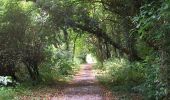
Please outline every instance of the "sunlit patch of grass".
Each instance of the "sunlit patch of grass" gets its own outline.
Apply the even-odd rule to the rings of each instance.
[[[15,91],[11,88],[7,87],[0,87],[0,100],[12,100],[15,95]]]

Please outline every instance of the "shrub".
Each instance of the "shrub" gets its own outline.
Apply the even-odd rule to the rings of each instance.
[[[132,84],[136,85],[140,83],[144,80],[145,74],[144,75],[144,70],[143,66],[142,66],[138,63],[131,63],[123,59],[114,59],[112,60],[111,60],[104,62],[104,66],[107,74],[111,76],[112,78],[112,80],[111,80],[113,84],[118,85],[128,84],[131,85],[129,84],[134,85]]]
[[[101,77],[99,77],[100,81],[104,81],[104,85],[105,84],[111,87],[112,89],[117,90],[121,90],[125,91],[125,90],[142,93],[146,100],[162,100],[162,98],[166,96],[167,91],[166,87],[168,86],[166,84],[161,82],[160,79],[160,63],[159,59],[151,60],[151,58],[149,58],[142,62],[137,62],[131,63],[128,61],[124,59],[111,59],[104,62],[104,69],[103,67],[104,74],[101,75]],[[105,78],[102,78],[103,77]],[[108,83],[110,84],[107,84]]]
[[[62,75],[68,75],[72,74],[72,69],[73,71],[72,66],[74,64],[70,61],[64,60],[66,59],[60,59],[62,60],[58,61],[58,64],[57,62],[59,73]]]
[[[161,82],[160,79],[160,74],[159,76],[160,71],[159,67],[160,65],[156,63],[154,64],[146,64],[146,78],[145,82],[144,82],[136,88],[144,95],[145,99],[154,100],[161,100],[165,95],[166,97],[166,92],[167,92],[166,88],[166,84]]]
[[[69,77],[69,75],[72,75],[74,71],[74,67],[72,66],[74,66],[71,54],[69,51],[59,50],[61,49],[57,50],[52,44],[51,46],[49,46],[45,49],[46,59],[44,63],[40,66],[40,73],[43,81],[48,83],[53,82],[57,80],[61,80],[59,79]]]

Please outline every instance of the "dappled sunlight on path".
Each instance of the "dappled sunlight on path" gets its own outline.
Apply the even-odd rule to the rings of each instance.
[[[33,95],[20,96],[19,99],[19,100],[117,100],[119,99],[115,96],[114,95],[114,99],[112,97],[112,93],[107,90],[107,89],[100,85],[96,78],[92,68],[92,64],[83,64],[85,65],[81,65],[80,71],[75,75],[74,76],[72,81],[68,83],[60,83],[52,84],[47,87],[41,88],[37,90],[37,89],[32,93]]]
[[[108,98],[110,97],[106,97],[105,94],[107,93],[104,93],[105,91],[98,83],[92,70],[92,65],[88,64],[83,64],[85,65],[81,65],[81,69],[74,77],[74,78],[70,84],[65,87],[63,91],[64,91],[63,96],[59,97],[53,97],[52,100],[112,100]]]

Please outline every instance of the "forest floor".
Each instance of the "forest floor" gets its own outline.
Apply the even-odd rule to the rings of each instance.
[[[85,65],[81,65],[80,71],[75,75],[74,74],[73,80],[68,83],[52,84],[47,87],[38,89],[36,89],[33,91],[33,95],[28,96],[23,96],[18,99],[22,100],[120,100],[120,98],[123,95],[119,93],[117,94],[116,92],[115,94],[111,92],[99,83],[96,78],[94,73],[95,73],[93,69],[91,64],[83,64]],[[129,99],[132,100],[141,100],[137,98],[132,98],[134,99]],[[121,99],[122,100],[128,100],[126,99]]]

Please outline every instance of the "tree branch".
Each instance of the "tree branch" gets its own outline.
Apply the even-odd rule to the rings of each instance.
[[[110,44],[121,51],[122,51],[126,54],[128,55],[129,54],[129,50],[128,49],[121,46],[117,43],[112,40],[112,38],[111,38],[107,35],[108,34],[104,32],[100,29],[92,30],[94,29],[87,26],[88,25],[83,25],[76,23],[72,21],[73,22],[69,23],[70,27],[78,28],[82,30],[83,31],[85,31],[94,35],[98,37],[99,38],[103,38],[104,39]]]

